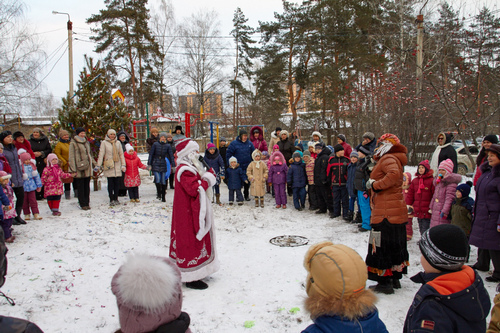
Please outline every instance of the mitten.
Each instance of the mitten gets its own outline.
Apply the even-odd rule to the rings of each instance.
[[[121,169],[122,172],[126,172],[126,166],[122,166]]]
[[[210,188],[216,184],[216,178],[213,174],[209,172],[205,172],[201,178],[206,181],[209,185]]]
[[[375,181],[375,180],[370,178],[366,183],[366,189],[371,189],[373,184]]]

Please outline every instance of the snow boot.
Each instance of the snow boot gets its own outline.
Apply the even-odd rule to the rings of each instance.
[[[165,195],[166,197],[166,193],[167,185],[163,185],[162,183],[161,188],[161,200],[162,202],[166,202]]]
[[[259,207],[259,197],[255,197],[255,207]]]
[[[384,281],[380,281],[377,285],[368,287],[374,291],[374,292],[381,293],[389,295],[390,294],[394,294],[394,288],[392,283],[392,279],[388,279]]]
[[[70,195],[71,191],[69,190],[68,190],[64,192],[65,194],[65,199],[69,199],[68,200],[72,197]]]
[[[220,205],[222,204],[220,200],[220,194],[215,194],[216,202],[216,204]]]
[[[34,214],[34,220],[40,220],[43,218],[38,214]]]
[[[157,183],[155,183],[157,192],[156,199],[162,200],[161,199],[161,184]]]
[[[260,207],[262,207],[263,209],[264,205],[264,197],[260,197]]]
[[[186,285],[187,288],[199,290],[203,290],[208,288],[208,285],[204,282],[201,280],[196,280],[198,281],[187,282]]]
[[[352,222],[353,223],[361,224],[362,222],[362,217],[360,212],[358,212],[357,211],[356,216]]]

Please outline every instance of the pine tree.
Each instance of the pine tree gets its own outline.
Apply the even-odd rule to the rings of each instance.
[[[111,88],[108,82],[105,70],[102,68],[100,60],[95,65],[93,59],[85,56],[86,66],[81,72],[77,86],[77,90],[74,97],[63,98],[63,106],[59,111],[59,123],[60,127],[65,128],[72,134],[78,126],[86,129],[94,158],[97,158],[99,149],[99,142],[104,139],[108,129],[112,129],[119,130],[128,128],[131,120],[130,116],[127,112],[125,105],[118,100],[112,100]],[[54,126],[52,130],[59,131],[58,126]]]

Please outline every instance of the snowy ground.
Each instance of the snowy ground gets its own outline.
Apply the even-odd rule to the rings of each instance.
[[[109,208],[105,180],[100,191],[91,192],[91,211],[83,211],[78,208],[76,199],[63,200],[61,207],[62,217],[51,217],[45,201],[39,202],[43,221],[29,221],[27,225],[15,227],[16,242],[8,246],[9,269],[6,283],[1,290],[16,301],[16,306],[10,306],[4,299],[0,299],[0,314],[26,318],[36,323],[46,332],[113,332],[119,328],[116,303],[110,287],[111,278],[129,253],[134,252],[168,256],[168,252],[173,196],[173,190],[167,192],[167,205],[155,199],[155,190],[150,177],[145,175],[140,189],[141,203],[129,203],[128,199],[120,198],[122,205]],[[210,286],[205,292],[183,288],[184,296],[183,309],[191,315],[191,328],[193,332],[299,332],[311,323],[303,305],[305,294],[303,283],[307,274],[302,264],[307,247],[278,247],[268,243],[271,238],[281,235],[299,235],[308,238],[310,244],[326,240],[347,245],[353,248],[364,258],[367,250],[368,233],[358,233],[355,225],[312,214],[308,211],[294,211],[290,196],[287,210],[274,208],[274,201],[270,195],[266,195],[266,208],[254,208],[252,200],[241,207],[215,206],[217,249],[222,269],[205,280]],[[418,245],[418,225],[414,223],[415,237],[408,245],[411,265],[408,276],[402,280],[403,288],[392,295],[379,295],[378,306],[381,317],[390,332],[400,332],[409,306],[419,286],[408,279],[420,270]],[[222,201],[227,203],[227,187],[222,185]],[[496,284],[486,283],[492,299]],[[476,254],[474,249],[470,262],[475,262]],[[408,168],[414,174],[415,168]],[[483,278],[488,274],[480,273]]]

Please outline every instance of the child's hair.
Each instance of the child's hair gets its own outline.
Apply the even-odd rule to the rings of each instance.
[[[374,310],[375,296],[370,290],[366,290],[365,286],[368,276],[365,262],[356,251],[342,244],[334,244],[328,241],[311,246],[305,256],[304,265],[308,273],[306,284],[306,290],[308,297],[305,302],[306,309],[316,317],[322,315],[338,315],[351,320],[365,316]]]

